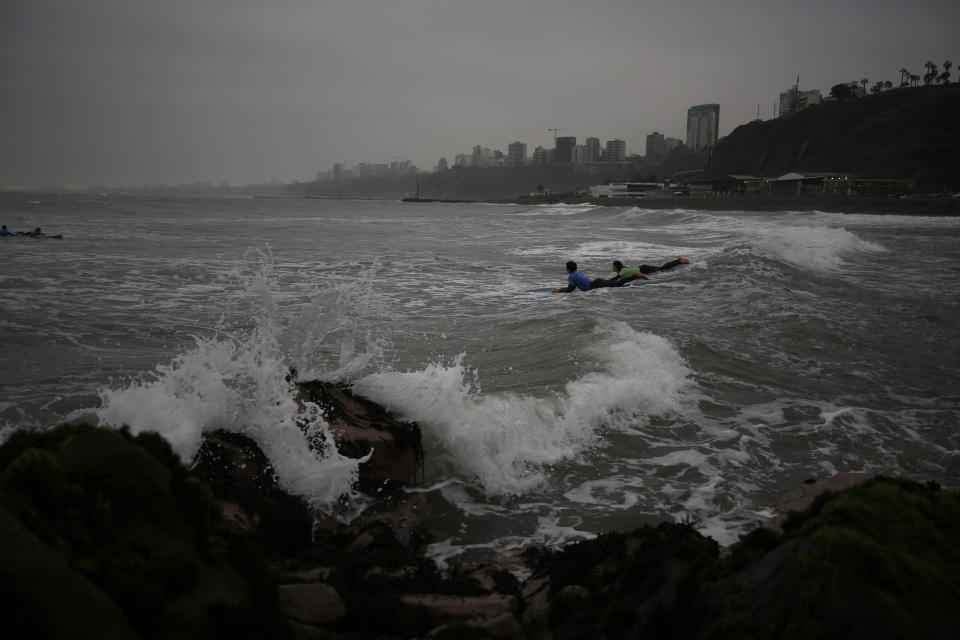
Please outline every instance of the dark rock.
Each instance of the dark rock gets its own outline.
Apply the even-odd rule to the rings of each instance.
[[[219,430],[205,435],[191,470],[210,485],[224,511],[233,521],[254,532],[262,549],[271,555],[293,552],[311,545],[315,517],[304,499],[288,494],[277,485],[275,473],[269,461],[253,440],[241,434]]]
[[[774,505],[777,515],[766,525],[777,532],[781,531],[783,523],[792,515],[803,513],[810,509],[815,499],[825,492],[838,492],[859,486],[876,479],[877,475],[873,473],[847,473],[836,475],[822,480],[814,479],[805,479],[803,485],[796,487],[779,498]]]
[[[42,638],[70,638],[78,640],[107,640],[136,639],[137,635],[127,621],[121,608],[91,581],[70,566],[68,559],[54,548],[38,539],[4,506],[0,505],[0,616],[6,633],[14,633],[18,630],[30,630],[29,637]]]
[[[338,451],[344,456],[360,459],[370,454],[370,459],[360,465],[358,486],[360,490],[372,495],[409,484],[415,480],[423,459],[420,429],[416,424],[400,421],[393,417],[381,406],[355,394],[347,388],[320,381],[297,382],[299,402],[313,402],[320,407],[334,437]]]
[[[497,594],[468,595],[424,594],[402,594],[399,599],[401,604],[408,607],[424,609],[433,618],[439,621],[460,620],[491,620],[500,616],[505,613],[513,614],[518,609],[519,603],[516,597]]]
[[[500,615],[492,618],[478,619],[471,621],[474,625],[488,633],[492,638],[505,640],[523,638],[524,636],[522,627],[513,613],[505,612]]]
[[[762,529],[744,538],[718,568],[721,573],[704,597],[711,637],[838,637],[868,640],[879,638],[951,638],[960,622],[960,554],[953,549],[960,536],[960,497],[955,493],[947,493],[916,482],[879,478],[844,491],[819,495],[806,511],[785,520],[782,536]],[[854,480],[848,476],[837,481],[842,484]]]
[[[312,584],[299,584],[279,585],[278,592],[280,607],[284,614],[298,622],[315,625],[322,625],[334,622],[342,618],[346,613],[346,608],[336,589],[326,584],[314,583]]]
[[[12,628],[10,620],[29,614],[37,637],[57,638],[147,636],[151,637],[204,638],[213,635],[213,630],[242,637],[282,633],[283,626],[269,569],[254,545],[237,530],[218,519],[210,489],[189,474],[163,440],[152,434],[131,435],[125,431],[76,426],[38,434],[22,433],[0,448],[0,500],[4,520],[0,526],[4,538],[0,553],[0,601],[5,606],[15,604],[16,611],[4,616],[5,628]]]

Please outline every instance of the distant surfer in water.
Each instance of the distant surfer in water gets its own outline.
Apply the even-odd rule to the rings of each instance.
[[[0,230],[0,236],[13,236],[18,234],[16,232],[12,232],[8,230],[6,225],[4,224]]]
[[[680,265],[689,263],[688,259],[684,257],[680,257],[677,259],[666,263],[660,266],[656,266],[643,264],[635,267],[625,267],[621,261],[616,260],[612,263],[613,271],[617,272],[617,276],[609,280],[620,283],[606,286],[619,286],[636,279],[649,279],[647,274],[668,270]]]
[[[584,291],[604,287],[617,286],[621,286],[622,284],[617,277],[607,280],[599,278],[592,280],[578,270],[576,262],[572,261],[567,261],[566,266],[568,274],[568,286],[564,288],[560,288],[552,290],[553,293],[568,293],[576,289]]]

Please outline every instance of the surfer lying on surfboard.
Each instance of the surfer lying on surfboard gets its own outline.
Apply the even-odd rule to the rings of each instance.
[[[666,263],[658,267],[657,266],[642,264],[635,267],[625,267],[621,261],[617,260],[613,261],[612,266],[612,270],[617,272],[617,276],[613,280],[619,280],[621,284],[626,283],[639,278],[648,279],[647,274],[668,270],[680,265],[689,263],[688,259],[684,257],[680,257],[677,259]]]
[[[681,264],[689,264],[689,259],[681,257],[658,267],[656,266],[642,264],[636,267],[625,268],[619,260],[613,262],[613,270],[617,272],[617,276],[607,279],[598,278],[592,280],[578,270],[576,262],[569,260],[566,264],[568,276],[568,287],[553,289],[551,293],[568,293],[577,289],[584,291],[605,287],[615,287],[622,286],[636,279],[648,279],[646,274],[670,269]]]
[[[568,277],[568,286],[564,288],[560,288],[552,290],[553,293],[568,293],[576,289],[584,291],[603,287],[616,286],[622,286],[622,282],[620,282],[618,277],[611,278],[607,280],[600,278],[592,280],[578,270],[576,262],[572,261],[567,261],[566,266]]]

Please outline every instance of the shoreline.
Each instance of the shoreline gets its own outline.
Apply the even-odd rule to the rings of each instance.
[[[516,201],[497,201],[497,203],[540,204],[565,204],[569,205],[586,204],[611,207],[634,207],[659,210],[668,209],[680,209],[726,211],[816,211],[837,213],[884,214],[940,216],[960,216],[960,198],[936,197],[889,198],[862,196],[834,197],[771,197],[767,196],[751,197],[709,197],[686,196],[679,197],[599,198],[584,196],[553,196],[547,197],[525,196]]]
[[[647,196],[635,198],[598,198],[587,196],[566,195],[562,196],[522,196],[511,199],[488,199],[404,198],[399,201],[405,203],[548,205],[587,205],[609,207],[633,207],[658,210],[675,209],[722,211],[789,211],[897,215],[943,216],[947,217],[960,215],[960,198],[946,197],[915,197],[897,198],[865,196],[808,197],[734,196],[727,197],[707,196]]]

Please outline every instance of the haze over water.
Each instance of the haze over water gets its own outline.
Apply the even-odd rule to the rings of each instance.
[[[0,433],[84,419],[161,431],[188,462],[205,432],[221,427],[249,434],[267,452],[286,488],[329,510],[340,495],[351,495],[356,463],[336,456],[319,460],[306,449],[285,375],[294,366],[302,377],[342,381],[424,429],[426,476],[413,491],[425,492],[435,507],[433,555],[442,561],[466,550],[557,543],[619,527],[687,518],[724,545],[769,516],[774,499],[806,479],[857,470],[928,476],[951,488],[960,486],[960,348],[960,218],[784,212],[737,212],[558,206],[415,204],[381,201],[104,198],[2,194],[0,216],[9,228],[64,234],[63,240],[2,239]],[[527,289],[563,286],[565,260],[574,259],[589,277],[608,276],[612,259],[658,264],[682,255],[692,264],[656,276],[653,285],[561,295],[526,294]],[[309,415],[310,429],[324,430],[322,415]]]

